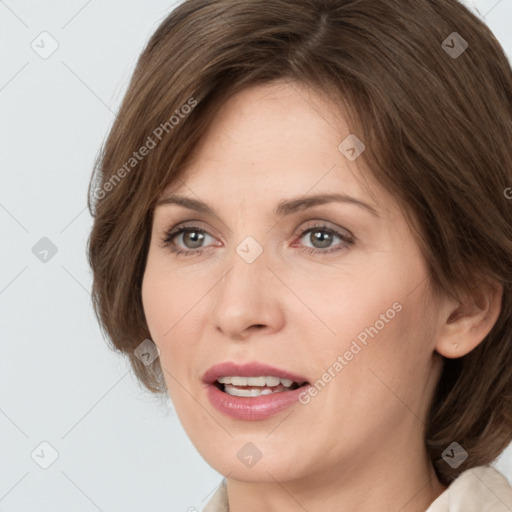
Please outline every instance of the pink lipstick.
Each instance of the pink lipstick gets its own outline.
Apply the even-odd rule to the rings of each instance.
[[[309,383],[305,377],[291,372],[262,363],[254,362],[243,364],[239,364],[232,362],[224,362],[211,367],[203,376],[202,380],[205,384],[208,398],[211,404],[222,413],[234,418],[244,420],[263,420],[286,409],[298,401],[299,394],[306,390]]]

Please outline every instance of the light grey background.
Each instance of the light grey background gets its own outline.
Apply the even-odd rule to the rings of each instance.
[[[0,0],[0,232],[3,240],[0,255],[0,461],[0,512],[88,512],[183,511],[201,509],[222,477],[201,459],[182,429],[171,404],[162,405],[141,389],[122,358],[108,350],[93,315],[89,292],[91,277],[84,250],[92,221],[86,208],[86,193],[93,161],[114,117],[137,58],[151,33],[178,2],[160,0],[90,1],[81,0],[44,2]],[[470,3],[490,26],[511,57],[512,53],[512,0],[483,0]],[[42,263],[31,250],[45,236],[57,247],[57,254]],[[496,465],[512,481],[512,452],[509,448]],[[59,456],[47,470],[38,465],[51,462],[51,449],[41,443],[48,442]],[[50,50],[57,43],[58,49],[45,60],[39,55]]]

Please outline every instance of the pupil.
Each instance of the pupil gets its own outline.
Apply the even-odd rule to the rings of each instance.
[[[192,239],[192,246],[189,248],[195,248],[200,247],[201,244],[204,237],[204,234],[197,231],[190,231],[186,233],[185,232],[185,237],[193,238]],[[185,244],[188,246],[188,243]]]
[[[332,234],[325,231],[317,231],[312,233],[311,232],[313,245],[316,243],[314,242],[320,242],[320,247],[327,247],[329,246],[331,242]]]

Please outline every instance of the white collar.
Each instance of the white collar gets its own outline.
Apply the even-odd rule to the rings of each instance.
[[[506,478],[492,466],[480,466],[468,470],[459,475],[450,485],[430,506],[426,512],[512,512],[512,488]]]

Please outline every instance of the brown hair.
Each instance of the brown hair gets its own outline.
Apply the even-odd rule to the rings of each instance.
[[[99,156],[90,186],[89,207],[95,218],[88,249],[93,275],[93,302],[100,324],[115,348],[127,354],[138,378],[153,393],[167,392],[159,359],[147,367],[134,354],[135,347],[150,336],[142,307],[141,288],[151,230],[153,205],[165,187],[179,178],[183,166],[226,98],[246,87],[280,79],[309,85],[335,101],[347,111],[352,131],[367,144],[362,157],[382,185],[403,205],[430,267],[433,284],[454,298],[480,279],[492,278],[503,284],[502,311],[488,337],[465,357],[444,360],[443,370],[428,416],[426,444],[440,480],[447,485],[464,470],[493,461],[512,440],[512,202],[505,193],[512,185],[512,71],[503,49],[483,21],[454,0],[190,0],[179,5],[159,26],[140,57],[121,108]],[[470,454],[461,467],[451,468],[440,455],[455,440]]]

